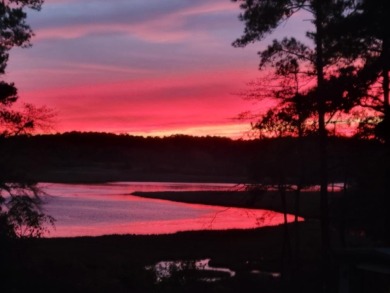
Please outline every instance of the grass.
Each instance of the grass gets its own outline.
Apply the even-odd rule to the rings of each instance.
[[[283,241],[283,230],[281,226],[249,230],[211,231],[185,232],[168,235],[158,235],[142,236],[126,235],[122,236],[116,235],[97,237],[60,238],[42,239],[27,239],[13,243],[9,246],[7,266],[2,273],[4,277],[1,285],[8,289],[2,292],[22,292],[27,290],[39,292],[192,292],[201,289],[205,292],[235,292],[245,288],[244,292],[254,292],[267,288],[268,292],[278,292],[282,283],[280,279],[250,274],[252,270],[275,272],[281,272]],[[169,280],[156,284],[153,272],[145,270],[146,266],[153,265],[162,260],[179,260],[190,261],[210,258],[213,265],[230,268],[238,273],[232,278],[226,278],[214,283],[200,281],[190,275],[184,276],[175,275]],[[306,287],[300,292],[311,292],[318,285],[314,281],[318,276],[316,266],[319,246],[318,223],[314,222],[301,223],[305,253],[302,257],[302,264],[300,271],[304,276],[312,275]]]

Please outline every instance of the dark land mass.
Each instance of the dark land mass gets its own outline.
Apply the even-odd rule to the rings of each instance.
[[[1,138],[0,151],[4,154],[0,160],[0,166],[4,166],[4,180],[12,180],[27,172],[27,180],[39,182],[98,182],[121,181],[190,182],[228,182],[239,183],[258,182],[260,178],[273,178],[279,174],[282,167],[285,176],[291,181],[296,180],[297,168],[302,160],[300,149],[304,154],[306,177],[306,182],[315,183],[319,181],[318,168],[318,143],[315,137],[307,137],[302,145],[296,138],[289,138],[254,140],[234,140],[216,137],[195,137],[180,135],[162,138],[154,137],[141,137],[103,133],[88,133],[72,132],[62,134],[12,137],[8,138]],[[330,137],[329,142],[329,149],[331,181],[342,182],[346,175],[353,179],[371,174],[372,168],[381,169],[383,146],[378,142],[362,140]]]
[[[245,191],[190,191],[182,192],[169,191],[167,192],[135,192],[131,194],[134,195],[146,198],[150,198],[168,200],[187,203],[213,205],[229,207],[249,208],[258,209],[265,209],[280,212],[284,212],[280,195],[277,191],[270,191],[262,193]],[[318,192],[301,192],[301,203],[299,216],[308,219],[319,219],[319,203],[320,201]],[[288,192],[286,196],[286,212],[290,214],[295,214],[295,194],[292,192]],[[337,203],[337,200],[340,196],[340,192],[335,192],[331,194],[331,200]]]

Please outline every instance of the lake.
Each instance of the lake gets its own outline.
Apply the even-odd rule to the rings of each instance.
[[[135,191],[187,191],[230,190],[234,188],[235,184],[187,183],[132,182],[114,182],[116,183],[92,184],[74,184],[40,183],[39,187],[46,193],[43,197],[45,202],[44,211],[56,219],[55,229],[51,229],[50,233],[45,237],[60,237],[93,236],[112,234],[162,234],[193,230],[249,229],[259,227],[283,224],[283,214],[272,211],[190,204],[169,201],[141,198],[130,194]],[[289,216],[288,220],[292,221],[293,217]]]

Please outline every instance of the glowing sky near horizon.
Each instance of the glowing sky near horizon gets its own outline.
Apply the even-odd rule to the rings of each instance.
[[[57,112],[57,122],[54,126],[55,132],[76,131],[98,131],[144,135],[167,135],[180,133],[194,135],[219,135],[237,137],[250,128],[249,122],[235,119],[239,113],[255,108],[266,110],[268,105],[244,101],[237,93],[246,89],[246,84],[258,76],[258,57],[256,52],[266,45],[258,43],[243,49],[231,47],[231,43],[242,34],[243,25],[238,19],[239,5],[228,0],[130,0],[83,0],[47,0],[40,12],[28,11],[28,22],[36,34],[32,41],[34,47],[27,49],[12,49],[6,79],[15,83],[19,90],[21,101],[49,107]],[[292,33],[299,33],[305,30],[306,23],[299,17],[288,24]],[[289,35],[284,27],[282,32],[274,37]]]

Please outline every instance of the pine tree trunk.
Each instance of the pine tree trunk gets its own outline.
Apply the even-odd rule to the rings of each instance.
[[[329,232],[328,197],[327,184],[328,186],[327,153],[327,135],[325,121],[325,114],[326,110],[325,106],[324,87],[324,73],[323,50],[323,20],[324,20],[322,0],[316,0],[312,2],[315,10],[315,22],[316,32],[315,36],[316,56],[315,64],[317,75],[317,98],[318,126],[320,164],[320,207],[321,229],[322,266],[324,282],[323,283],[323,292],[328,292],[329,258],[330,241]]]
[[[389,86],[390,83],[389,78],[390,65],[389,67],[390,59],[390,41],[388,38],[384,38],[382,48],[383,55],[382,56],[383,61],[382,62],[383,66],[382,75],[382,84],[384,103],[384,124],[383,131],[385,142],[385,162],[384,179],[383,198],[384,228],[384,238],[386,245],[390,245],[390,215],[389,211],[390,203],[390,185],[389,181],[390,171],[390,133],[389,135],[390,127],[390,109]]]

